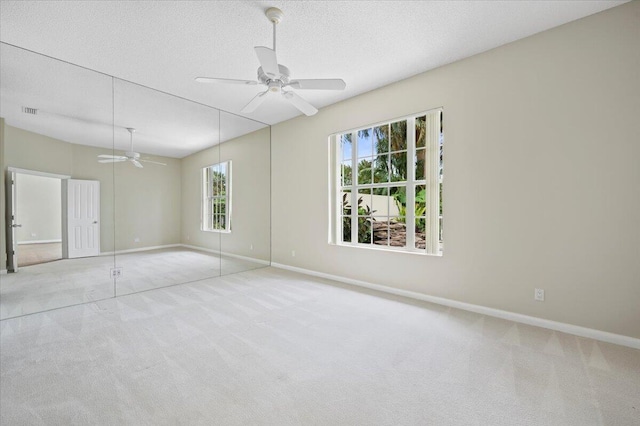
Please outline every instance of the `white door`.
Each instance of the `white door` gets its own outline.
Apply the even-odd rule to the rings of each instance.
[[[67,213],[67,234],[68,256],[70,258],[96,256],[100,254],[100,181],[67,179],[66,183]]]
[[[6,209],[7,215],[6,219],[7,229],[6,243],[7,259],[7,270],[10,272],[18,272],[17,251],[15,236],[15,228],[23,225],[16,223],[16,204],[16,173],[8,170],[5,183],[6,195]]]

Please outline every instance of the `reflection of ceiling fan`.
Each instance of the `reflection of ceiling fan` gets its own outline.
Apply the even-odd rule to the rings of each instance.
[[[267,86],[267,90],[256,95],[240,112],[251,113],[264,101],[269,93],[279,93],[295,107],[308,116],[314,115],[318,110],[294,92],[289,90],[285,91],[285,88],[297,89],[342,90],[347,86],[342,79],[306,79],[290,80],[290,72],[288,68],[278,63],[276,56],[276,25],[283,19],[283,11],[273,7],[266,10],[266,15],[273,24],[273,49],[261,46],[254,48],[261,66],[257,70],[258,81],[256,81],[201,77],[197,77],[195,81],[207,83],[220,83],[252,85],[262,84]]]
[[[111,155],[98,155],[99,160],[97,161],[100,163],[111,163],[128,161],[132,162],[135,166],[139,168],[143,168],[141,162],[145,162],[159,165],[166,166],[165,163],[158,162],[140,158],[140,154],[133,151],[133,134],[136,130],[133,128],[127,128],[130,134],[130,150],[125,152],[125,156]]]

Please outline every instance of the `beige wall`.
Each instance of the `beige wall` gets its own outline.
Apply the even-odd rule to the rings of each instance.
[[[56,174],[70,175],[73,168],[73,145],[62,141],[5,124],[5,150],[4,167],[14,167]]]
[[[270,257],[270,129],[265,128],[189,156],[182,159],[182,243],[216,250],[220,249],[224,252],[268,261]],[[230,233],[207,232],[200,229],[201,213],[201,169],[206,166],[228,160],[232,160],[232,220]]]
[[[266,261],[270,260],[270,151],[270,128],[264,128],[220,145],[220,161],[232,160],[232,202],[231,233],[226,233],[221,235],[222,252],[236,254]]]
[[[115,165],[115,206],[116,250],[124,250],[175,244],[180,244],[181,186],[181,159],[153,156],[153,160],[166,163],[166,166],[144,163],[144,169],[138,169],[130,163],[120,163]]]
[[[23,225],[15,230],[16,243],[35,241],[61,241],[62,223],[61,215],[62,209],[61,180],[56,178],[19,174],[16,179],[17,204],[16,209],[18,223]]]
[[[640,334],[640,140],[640,2],[632,2],[327,107],[312,117],[300,117],[272,127],[272,197],[273,261],[312,270],[639,338]],[[440,257],[395,253],[329,245],[327,241],[328,203],[328,134],[438,107],[444,107],[445,154],[444,217],[444,255]],[[546,289],[546,302],[533,302],[535,287]]]
[[[181,231],[182,243],[214,250],[220,250],[220,233],[216,232],[201,231],[201,200],[202,182],[201,169],[206,166],[219,163],[220,162],[219,145],[212,147],[186,157],[182,159],[181,193],[182,199],[181,222]]]
[[[180,183],[181,165],[180,160],[162,157],[153,157],[158,161],[168,163],[165,167],[153,165],[148,166],[141,170],[128,163],[108,164],[97,164],[97,155],[111,152],[104,149],[68,143],[7,125],[4,132],[5,140],[5,154],[3,164],[4,171],[8,166],[52,173],[68,175],[75,179],[97,180],[101,182],[101,251],[106,252],[180,243]],[[114,182],[117,194],[114,201]],[[134,242],[136,237],[140,239],[139,243]],[[117,227],[114,236],[114,223]]]

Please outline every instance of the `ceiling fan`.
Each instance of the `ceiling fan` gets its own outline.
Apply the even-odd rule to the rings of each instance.
[[[347,86],[342,79],[290,79],[290,71],[286,66],[278,64],[276,54],[276,26],[283,18],[283,13],[280,9],[272,7],[267,10],[265,14],[273,24],[273,49],[261,45],[254,48],[260,64],[256,74],[259,81],[203,77],[197,77],[195,81],[206,83],[219,83],[249,85],[261,84],[267,86],[267,90],[259,93],[240,111],[244,113],[251,113],[265,100],[270,93],[275,94],[279,93],[295,107],[308,116],[314,115],[318,110],[313,106],[294,92],[286,89],[313,90],[342,90]]]
[[[143,168],[142,162],[150,163],[165,166],[167,165],[164,163],[153,161],[147,159],[143,159],[140,157],[140,153],[133,151],[133,133],[137,130],[134,128],[125,128],[130,134],[130,150],[125,152],[125,156],[111,155],[105,155],[107,154],[98,155],[99,160],[97,161],[100,163],[113,163],[120,162],[129,161],[135,166],[139,168]]]

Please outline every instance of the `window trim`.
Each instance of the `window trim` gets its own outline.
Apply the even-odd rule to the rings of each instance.
[[[414,159],[416,155],[415,131],[407,131],[407,165],[412,164],[412,167],[407,167],[407,180],[400,185],[396,182],[370,183],[357,185],[358,171],[353,165],[357,165],[357,133],[362,130],[369,129],[402,121],[407,121],[407,129],[415,129],[415,119],[422,116],[442,118],[443,107],[439,107],[346,130],[333,133],[328,138],[329,182],[329,218],[328,243],[337,246],[362,248],[392,252],[436,256],[442,256],[439,238],[441,225],[439,204],[440,200],[440,138],[441,128],[437,126],[437,134],[431,136],[436,146],[425,145],[425,159],[430,165],[437,164],[437,167],[427,167],[424,179],[416,180]],[[424,185],[428,194],[436,194],[428,198],[427,206],[429,214],[425,216],[428,235],[433,236],[427,239],[424,250],[415,248],[415,232],[406,232],[406,247],[397,247],[357,242],[358,224],[358,215],[351,213],[351,242],[342,242],[342,201],[337,199],[342,187],[341,177],[342,153],[339,135],[351,134],[352,140],[351,160],[352,166],[351,205],[356,207],[359,189],[400,186],[406,187],[407,205],[415,205],[415,185]],[[415,208],[407,209],[405,219],[407,228],[415,229]]]
[[[200,208],[200,230],[204,232],[223,233],[232,233],[232,160],[226,160],[216,163],[210,164],[201,168],[200,183],[201,181],[200,196],[201,205]],[[206,179],[206,169],[219,165],[221,164],[226,164],[226,169],[227,169],[225,182],[226,186],[225,197],[226,202],[225,221],[225,229],[205,229],[205,201],[206,197],[205,193],[208,183]]]

